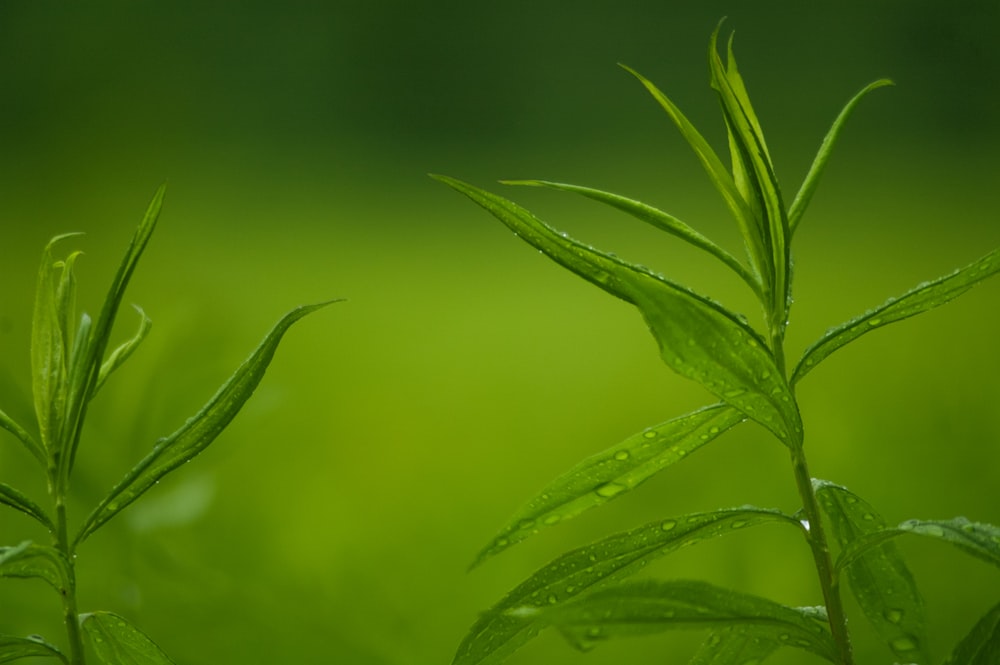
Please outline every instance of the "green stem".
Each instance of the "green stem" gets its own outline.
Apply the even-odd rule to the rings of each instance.
[[[61,496],[56,496],[56,523],[55,546],[65,557],[68,564],[68,575],[66,588],[61,590],[63,609],[63,615],[69,648],[69,665],[85,665],[86,661],[81,634],[76,594],[75,556],[69,544],[65,503]]]
[[[853,652],[839,585],[839,579],[835,573],[815,493],[803,451],[800,447],[792,451],[792,462],[797,486],[803,505],[803,510],[808,527],[807,532],[807,540],[810,546],[828,614],[828,620],[838,651],[839,665],[854,665]]]

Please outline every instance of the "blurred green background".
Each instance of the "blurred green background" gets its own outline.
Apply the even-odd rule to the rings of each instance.
[[[641,429],[711,402],[710,395],[666,370],[637,312],[542,259],[473,205],[424,175],[440,171],[485,186],[499,178],[540,177],[600,187],[660,205],[736,251],[736,229],[684,142],[643,89],[615,64],[628,63],[663,88],[721,150],[725,136],[704,61],[708,37],[721,15],[737,33],[736,52],[790,198],[829,124],[847,99],[869,81],[888,75],[899,85],[867,98],[852,119],[796,240],[796,306],[788,343],[793,357],[826,329],[916,284],[969,262],[999,244],[1000,6],[994,1],[575,2],[198,2],[5,0],[0,15],[0,406],[26,422],[30,413],[28,341],[37,258],[49,236],[79,229],[81,301],[94,313],[132,230],[158,183],[170,181],[164,216],[126,300],[141,304],[155,322],[151,337],[95,401],[76,477],[78,519],[152,444],[197,410],[283,312],[300,303],[347,297],[292,329],[255,398],[214,446],[87,542],[78,559],[83,609],[110,609],[133,619],[182,665],[238,663],[348,663],[388,665],[446,664],[475,616],[536,568],[566,549],[659,517],[748,503],[794,510],[797,503],[784,450],[759,428],[748,424],[619,501],[551,531],[468,574],[465,567],[508,517],[544,484],[582,459]],[[799,389],[813,473],[847,485],[877,505],[889,521],[957,516],[1000,524],[1000,284],[990,282],[941,310],[868,337],[826,361]],[[610,210],[554,192],[507,190],[552,224],[756,315],[740,284],[694,251]],[[805,543],[780,529],[760,529],[676,554],[650,567],[650,576],[703,578],[794,604],[817,604],[819,596]],[[996,571],[941,544],[902,541],[924,590],[938,659],[1000,595]],[[702,636],[679,633],[606,645],[583,657],[548,633],[510,659],[510,663],[684,663]],[[58,600],[40,582],[0,584],[0,633],[59,635]],[[44,485],[10,436],[0,447],[0,479],[43,499]],[[23,517],[0,511],[0,544],[47,538]],[[855,612],[860,663],[891,659]],[[775,663],[805,663],[810,656],[786,652]],[[131,333],[134,314],[123,311],[120,335]]]

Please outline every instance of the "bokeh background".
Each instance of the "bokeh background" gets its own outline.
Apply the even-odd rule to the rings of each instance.
[[[660,205],[738,252],[735,227],[686,145],[654,102],[616,63],[627,63],[655,81],[724,150],[723,126],[707,77],[706,41],[721,15],[737,33],[736,52],[790,198],[828,126],[846,99],[871,80],[888,75],[899,85],[866,98],[851,121],[796,239],[796,301],[788,344],[793,357],[828,327],[1000,246],[1000,6],[994,0],[801,2],[395,1],[200,2],[5,0],[0,6],[0,394],[3,409],[25,421],[30,417],[28,338],[37,259],[48,237],[79,230],[81,303],[94,313],[127,240],[157,185],[170,180],[164,215],[128,295],[154,318],[153,334],[96,400],[79,461],[73,513],[78,519],[150,446],[196,411],[284,311],[300,303],[347,297],[292,329],[253,401],[214,446],[89,540],[78,556],[83,609],[110,609],[133,619],[182,665],[260,663],[445,664],[477,615],[528,574],[563,550],[656,518],[747,503],[795,510],[796,499],[784,450],[755,425],[744,426],[620,500],[526,543],[468,574],[465,567],[508,517],[541,486],[582,459],[641,429],[711,402],[707,392],[669,373],[636,312],[548,262],[463,198],[425,176],[440,171],[486,187],[499,178],[540,177],[606,188]],[[957,516],[1000,524],[1000,284],[988,282],[947,307],[869,336],[831,358],[799,388],[813,473],[845,484],[875,504],[889,521]],[[737,281],[686,246],[598,205],[555,192],[507,190],[545,219],[589,242],[653,267],[755,317],[756,310]],[[820,601],[804,542],[778,528],[749,531],[662,559],[648,575],[705,579],[799,605]],[[1000,597],[997,571],[942,544],[901,540],[926,597],[937,659]],[[511,658],[510,663],[684,663],[702,635],[678,633],[608,645],[579,656],[547,633]],[[60,635],[57,598],[39,582],[5,581],[0,587],[0,633]],[[43,500],[44,485],[12,438],[0,444],[0,478]],[[46,538],[25,517],[0,512],[0,543]],[[853,609],[860,663],[891,660]],[[784,653],[775,663],[814,662],[802,653]],[[133,313],[125,310],[119,335],[131,333]]]

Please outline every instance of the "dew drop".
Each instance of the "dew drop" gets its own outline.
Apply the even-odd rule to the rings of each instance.
[[[655,430],[649,430],[645,431],[643,436],[648,439],[652,439],[657,437],[657,431]]]
[[[551,525],[555,524],[561,520],[561,515],[553,514],[548,516],[543,519],[543,524],[547,525]]]
[[[627,489],[624,485],[618,483],[610,482],[602,485],[595,489],[595,493],[600,497],[605,498],[611,498],[623,492]]]
[[[110,511],[114,511],[118,510],[118,505],[120,505],[116,502],[112,502],[107,505],[107,509]]]
[[[867,512],[863,514],[862,519],[866,521],[874,521],[875,519],[874,515],[871,513]]]
[[[926,534],[936,537],[942,537],[945,535],[943,530],[939,525],[930,524],[922,527],[921,531]]]
[[[883,319],[879,318],[875,318],[868,320],[868,322],[867,322],[869,326],[877,326],[881,324]]]
[[[559,601],[558,600],[557,596],[554,594],[550,594],[547,598],[547,602],[550,604],[555,604]]]
[[[741,389],[735,389],[724,392],[724,396],[728,398],[732,398],[737,397],[745,393],[745,391]]]
[[[904,612],[899,609],[891,608],[886,610],[885,610],[883,614],[886,620],[894,624],[900,624],[904,616]]]
[[[731,523],[731,528],[738,529],[747,526],[748,521],[744,520],[736,520]]]
[[[518,527],[520,529],[528,529],[532,528],[535,524],[535,520],[531,519],[524,519],[519,522]]]
[[[677,526],[677,522],[674,520],[664,520],[660,525],[660,529],[663,531],[670,531]]]
[[[909,652],[917,649],[917,645],[913,638],[905,636],[891,640],[890,645],[895,652]]]
[[[622,450],[615,453],[614,459],[619,461],[623,461],[627,460],[630,456],[629,452],[625,450]]]

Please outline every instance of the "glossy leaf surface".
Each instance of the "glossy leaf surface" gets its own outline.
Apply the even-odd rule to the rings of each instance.
[[[67,664],[69,662],[56,647],[37,637],[22,638],[4,635],[0,635],[0,663],[8,663],[27,658],[39,658],[52,657],[57,658]]]
[[[531,608],[547,607],[631,575],[645,567],[651,560],[690,545],[765,523],[784,522],[799,527],[797,520],[781,512],[750,507],[689,515],[656,522],[606,538],[593,544],[567,552],[539,570],[508,594],[492,608],[481,615],[461,644],[454,659],[454,665],[494,664],[500,662],[535,636],[543,626],[530,613]]]
[[[548,527],[565,521],[587,510],[624,495],[656,473],[680,460],[743,421],[746,417],[727,405],[715,405],[647,429],[604,451],[585,460],[547,486],[507,523],[492,543],[479,554],[473,566]]]
[[[211,444],[232,420],[250,397],[263,377],[283,336],[296,321],[330,303],[298,307],[285,315],[271,330],[257,348],[198,413],[171,435],[158,441],[149,455],[138,463],[112,490],[87,519],[74,542],[78,544],[150,488],[162,477],[195,457]]]
[[[3,483],[0,483],[0,504],[11,507],[30,516],[51,531],[54,530],[53,523],[45,511],[35,502],[18,490]]]
[[[60,592],[68,587],[69,571],[69,564],[61,554],[53,548],[34,544],[28,540],[15,547],[0,547],[0,577],[23,578],[38,578],[45,581],[56,590]]]
[[[870,331],[927,311],[944,304],[963,294],[974,285],[1000,272],[1000,248],[971,264],[944,277],[919,285],[898,298],[891,299],[882,305],[860,316],[830,330],[819,340],[806,350],[793,373],[791,383],[795,384],[817,365],[835,351]]]
[[[109,612],[96,612],[80,616],[81,624],[93,651],[104,665],[173,665],[173,661],[169,659],[159,647],[142,632],[120,616]]]
[[[922,664],[927,662],[924,608],[923,601],[911,572],[893,542],[886,541],[868,549],[854,559],[845,569],[854,596],[865,615],[876,631],[897,657],[905,662]],[[834,533],[842,549],[871,534],[885,530],[885,522],[867,502],[843,487],[823,481],[814,481],[817,497],[824,511],[830,518]]]
[[[721,588],[701,581],[671,581],[663,582],[647,580],[599,590],[572,602],[537,611],[542,620],[555,625],[576,648],[586,650],[601,641],[617,637],[648,634],[671,629],[714,629],[722,627],[758,627],[775,636],[780,644],[807,650],[831,661],[835,660],[835,648],[829,630],[809,612],[785,606],[764,598]]]
[[[729,627],[717,630],[704,642],[687,665],[744,665],[748,663],[762,663],[772,654],[780,648],[781,644],[771,630],[758,626],[741,625]]]
[[[599,251],[560,234],[526,210],[508,200],[457,180],[443,176],[433,176],[468,197],[493,215],[523,239],[565,267],[611,294],[637,306],[658,343],[663,361],[676,372],[699,383],[718,397],[769,429],[787,445],[796,446],[801,436],[801,420],[790,390],[765,343],[754,330],[737,316],[716,303],[646,270]]]

